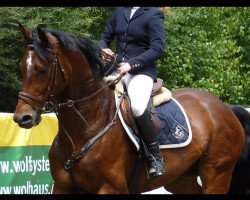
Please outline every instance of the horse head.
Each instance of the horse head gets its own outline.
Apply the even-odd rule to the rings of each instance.
[[[41,113],[50,110],[54,101],[64,102],[70,99],[72,100],[79,99],[92,94],[101,87],[102,63],[99,54],[99,50],[92,40],[90,38],[74,36],[64,32],[55,30],[45,31],[38,27],[34,29],[29,29],[20,24],[19,26],[22,34],[27,44],[23,55],[20,61],[20,68],[22,83],[21,91],[19,93],[19,98],[14,115],[14,120],[21,128],[31,128],[39,123],[41,119]]]
[[[14,115],[14,120],[20,127],[25,128],[31,128],[36,125],[40,123],[41,119],[41,114],[46,110],[46,106],[50,102],[51,98],[60,92],[65,86],[65,80],[63,84],[57,84],[59,79],[65,79],[61,76],[63,76],[62,70],[59,70],[57,58],[56,53],[56,46],[57,42],[56,38],[49,33],[47,33],[38,27],[38,28],[31,30],[26,28],[20,24],[19,27],[25,40],[27,44],[23,55],[21,59],[19,64],[21,75],[22,86],[19,94],[19,98]]]

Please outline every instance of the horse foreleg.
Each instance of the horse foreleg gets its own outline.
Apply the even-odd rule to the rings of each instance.
[[[78,192],[76,191],[72,188],[70,187],[66,187],[66,186],[55,183],[54,184],[54,185],[52,189],[52,194],[75,194]]]
[[[53,148],[52,148],[49,153],[50,163],[50,168],[52,177],[54,182],[53,185],[52,190],[52,194],[73,194],[78,193],[73,186],[70,175],[69,174],[64,168],[60,159],[55,152]]]

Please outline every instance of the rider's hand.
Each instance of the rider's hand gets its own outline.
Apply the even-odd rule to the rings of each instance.
[[[123,62],[119,64],[119,68],[117,69],[120,74],[124,74],[131,70],[131,67],[129,63],[127,62]]]
[[[101,48],[101,55],[102,59],[106,62],[109,62],[113,60],[111,59],[113,59],[115,54],[111,49],[107,48],[103,48],[102,50]]]

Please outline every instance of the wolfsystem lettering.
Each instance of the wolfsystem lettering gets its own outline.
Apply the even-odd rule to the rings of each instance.
[[[41,159],[32,159],[32,156],[26,156],[25,155],[24,160],[20,160],[9,162],[11,161],[0,161],[0,171],[3,173],[18,173],[31,172],[33,176],[34,175],[38,172],[44,171],[42,172],[48,171],[50,170],[49,161],[48,159],[45,159],[45,155],[44,157],[43,155]],[[12,162],[13,168],[11,165]]]

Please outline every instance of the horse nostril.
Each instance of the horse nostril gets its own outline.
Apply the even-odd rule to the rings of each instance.
[[[31,128],[34,126],[38,125],[40,123],[41,119],[41,118],[40,114],[37,114],[37,112],[33,111],[29,112],[27,112],[23,113],[25,112],[15,113],[15,114],[13,118],[16,123],[18,123],[18,125],[22,128],[30,129]]]
[[[24,116],[23,117],[23,121],[31,120],[32,116],[31,118],[31,115],[26,115]]]
[[[33,121],[33,119],[31,115],[24,115],[21,121],[21,124],[25,124],[29,123]]]

